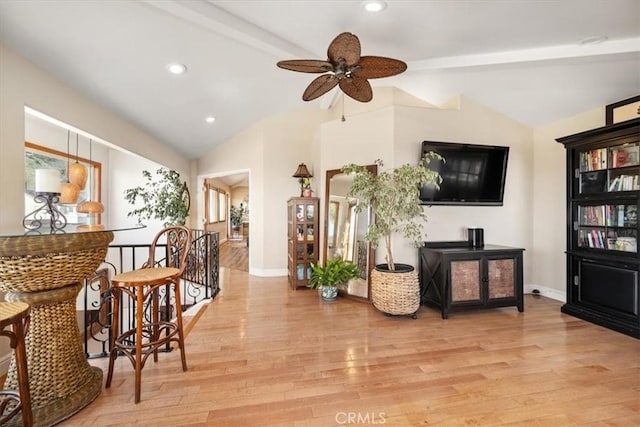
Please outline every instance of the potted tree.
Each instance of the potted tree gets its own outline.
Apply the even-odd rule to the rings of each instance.
[[[430,151],[415,165],[405,164],[397,168],[384,170],[376,175],[372,174],[366,167],[353,164],[346,165],[341,169],[344,173],[353,175],[353,182],[346,196],[358,198],[359,203],[355,206],[358,212],[370,207],[373,213],[373,219],[364,238],[377,248],[381,240],[384,241],[386,263],[377,265],[371,274],[372,300],[377,308],[389,314],[414,314],[420,306],[418,276],[412,265],[395,263],[392,245],[392,234],[399,233],[411,240],[416,247],[420,247],[423,241],[423,224],[427,218],[420,200],[419,187],[425,185],[432,185],[438,187],[442,179],[439,173],[428,168],[433,159],[445,160],[439,155]],[[376,160],[379,170],[384,166],[382,160]],[[405,294],[410,291],[415,297],[407,299]],[[406,303],[400,307],[396,305],[398,300],[402,300]],[[393,294],[402,293],[402,299]]]
[[[153,177],[149,171],[143,170],[142,173],[147,181],[144,185],[125,190],[125,199],[134,206],[139,198],[143,202],[142,206],[129,212],[126,216],[137,216],[139,221],[152,218],[164,221],[163,226],[178,225],[185,225],[190,209],[190,198],[187,183],[180,180],[179,172],[165,168],[161,168],[156,171],[157,178]]]
[[[325,301],[332,301],[336,299],[337,295],[337,286],[341,284],[346,284],[350,280],[359,277],[358,267],[355,264],[345,261],[341,258],[336,258],[327,261],[324,267],[320,265],[312,264],[312,272],[309,281],[309,286],[313,289],[320,289],[321,298]]]
[[[245,213],[245,209],[242,202],[239,207],[233,206],[233,204],[230,208],[230,213],[229,213],[232,230],[234,236],[238,236],[240,228],[242,225]]]

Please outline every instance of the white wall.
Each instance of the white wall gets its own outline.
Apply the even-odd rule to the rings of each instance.
[[[510,147],[504,205],[499,207],[473,206],[441,206],[425,207],[429,220],[426,226],[427,240],[465,240],[467,226],[485,227],[485,242],[525,248],[525,283],[530,283],[535,266],[535,251],[533,247],[534,201],[533,130],[466,98],[453,99],[448,110],[414,102],[401,91],[386,88],[381,97],[363,107],[349,109],[355,113],[342,121],[334,108],[324,116],[311,117],[310,113],[296,112],[266,119],[248,129],[223,146],[215,148],[198,162],[198,174],[203,176],[247,168],[251,170],[252,207],[250,219],[254,233],[251,248],[251,273],[261,275],[284,275],[286,271],[286,241],[285,200],[298,194],[298,183],[290,177],[299,162],[305,162],[313,171],[312,185],[318,195],[324,196],[326,170],[339,168],[348,163],[371,164],[380,157],[387,168],[419,161],[422,140],[461,142],[491,145],[505,145]],[[400,238],[393,240],[397,261],[417,265],[417,250],[407,241]],[[378,250],[375,262],[384,262],[383,251]],[[321,200],[321,229],[324,223],[324,200]],[[558,194],[565,194],[561,187]]]
[[[557,138],[600,127],[605,125],[605,111],[604,107],[534,129],[534,145],[533,196],[535,202],[533,206],[533,235],[532,250],[535,260],[535,267],[532,272],[530,287],[539,289],[542,294],[566,302],[566,258],[565,254],[567,233],[566,172],[566,152],[563,145],[557,142]]]
[[[0,125],[0,182],[16,184],[0,186],[0,229],[20,225],[23,215],[24,148],[25,134],[25,119],[24,106],[29,107],[118,146],[176,170],[187,179],[190,175],[190,162],[165,144],[140,130],[100,105],[90,100],[51,76],[5,46],[0,43]]]
[[[322,124],[321,146],[323,175],[326,169],[336,169],[347,163],[371,164],[378,158],[383,159],[386,169],[406,163],[416,164],[419,160],[422,140],[428,140],[510,146],[504,206],[497,207],[475,206],[440,206],[424,207],[429,219],[425,228],[428,241],[457,240],[466,240],[466,228],[471,225],[485,228],[485,242],[525,248],[528,252],[532,247],[532,211],[533,133],[531,129],[468,99],[463,98],[451,104],[457,108],[445,109],[401,105],[385,106],[349,118],[344,122],[337,120]],[[395,261],[414,265],[418,265],[418,252],[410,242],[397,236],[393,240]],[[533,259],[531,254],[525,251],[525,282],[529,280]],[[383,247],[376,250],[376,263],[385,262]]]
[[[313,162],[310,154],[311,146],[321,120],[327,116],[327,111],[297,111],[268,118],[261,121],[244,130],[226,143],[215,147],[198,161],[198,175],[200,180],[204,177],[229,174],[239,171],[249,171],[250,205],[249,219],[251,232],[251,243],[249,247],[250,274],[265,276],[285,276],[287,263],[286,199],[299,194],[299,185],[296,178],[291,178],[299,163],[305,162],[315,175]],[[202,202],[200,197],[197,208],[201,211]]]
[[[468,99],[460,98],[459,109],[443,110],[399,107],[396,116],[396,144],[395,149],[396,165],[404,163],[415,163],[419,159],[422,140],[506,146],[510,146],[503,206],[434,206],[425,208],[429,219],[426,225],[427,241],[466,240],[466,228],[470,226],[484,227],[485,243],[524,248],[524,281],[528,282],[533,260],[530,250],[532,246],[532,209],[533,133],[531,129]],[[417,251],[407,242],[396,242],[412,265],[417,265],[418,259]]]

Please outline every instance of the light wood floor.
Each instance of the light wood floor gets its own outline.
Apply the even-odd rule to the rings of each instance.
[[[227,240],[220,245],[219,250],[219,266],[249,272],[248,263],[248,248],[246,240],[234,241]]]
[[[364,425],[409,426],[635,426],[640,425],[640,341],[560,313],[560,303],[543,297],[526,296],[524,314],[510,308],[451,315],[444,321],[434,309],[420,308],[418,319],[386,317],[367,304],[342,298],[333,303],[323,303],[314,290],[290,291],[285,278],[256,278],[238,270],[221,269],[222,292],[202,313],[185,340],[189,371],[181,372],[179,353],[161,354],[157,365],[150,359],[142,374],[142,402],[133,404],[134,380],[131,366],[124,357],[117,360],[112,388],[103,391],[94,402],[61,425],[68,426],[119,426],[130,424],[161,426],[317,426]],[[107,360],[91,360],[94,365],[106,368]]]

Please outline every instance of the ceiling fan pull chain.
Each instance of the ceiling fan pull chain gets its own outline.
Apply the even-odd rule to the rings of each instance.
[[[342,114],[341,121],[344,122],[346,121],[344,113],[344,102],[345,98],[343,93],[342,98]]]

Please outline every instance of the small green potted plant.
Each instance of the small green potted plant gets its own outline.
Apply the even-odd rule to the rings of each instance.
[[[393,254],[391,237],[395,232],[413,241],[415,247],[420,247],[424,239],[422,228],[427,218],[420,201],[420,186],[431,185],[438,188],[442,180],[439,173],[429,168],[431,160],[444,160],[439,154],[431,152],[425,154],[416,165],[405,164],[396,168],[384,170],[376,175],[372,174],[365,166],[350,164],[343,167],[341,172],[353,175],[353,182],[346,196],[358,199],[355,211],[360,212],[369,207],[373,214],[373,221],[369,226],[365,238],[376,249],[381,239],[385,245],[385,264],[376,265],[371,275],[372,301],[375,307],[388,314],[408,314],[414,316],[420,304],[418,275],[412,265],[396,263]],[[375,160],[380,171],[383,166],[382,160]],[[397,292],[395,296],[390,290]],[[411,298],[406,297],[411,293]]]
[[[137,216],[140,223],[144,219],[156,218],[164,221],[164,226],[177,225],[185,225],[190,209],[190,196],[186,182],[180,180],[179,172],[165,168],[161,168],[156,171],[157,178],[153,177],[149,171],[143,170],[142,174],[146,181],[144,185],[125,190],[125,199],[133,206],[139,198],[143,202],[142,206],[129,212],[127,216]]]
[[[332,301],[336,299],[337,295],[337,286],[341,284],[345,284],[350,280],[359,277],[358,267],[355,264],[347,262],[340,258],[336,258],[327,261],[324,266],[312,264],[312,272],[309,281],[309,286],[313,289],[320,289],[321,298],[325,301]]]
[[[230,208],[229,216],[233,233],[237,236],[239,234],[239,230],[242,225],[244,219],[245,213],[245,209],[242,202],[239,207],[233,206],[233,204]]]

